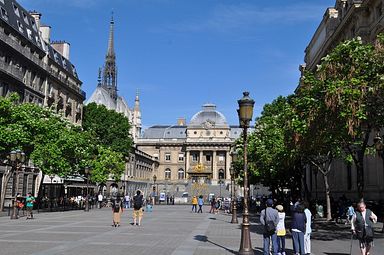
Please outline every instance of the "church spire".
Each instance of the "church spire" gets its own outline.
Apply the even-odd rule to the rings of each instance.
[[[115,56],[114,47],[114,21],[113,12],[112,10],[110,25],[109,37],[108,44],[107,56]]]
[[[117,99],[117,75],[116,58],[114,50],[114,24],[113,11],[111,17],[109,35],[108,43],[108,47],[104,68],[103,73],[103,77],[102,86],[106,89],[107,89],[111,97],[115,100]]]
[[[139,95],[139,91],[137,88],[135,99],[134,111],[135,111],[139,112],[140,110],[140,106]]]

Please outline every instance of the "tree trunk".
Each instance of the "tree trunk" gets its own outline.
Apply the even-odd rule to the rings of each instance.
[[[332,218],[331,204],[330,197],[330,189],[328,181],[328,177],[327,175],[323,175],[323,177],[325,188],[326,201],[327,213],[327,221],[330,221]]]
[[[359,199],[363,199],[364,195],[364,152],[363,150],[359,150],[358,152],[357,150],[357,161],[355,161],[356,168],[357,172],[357,185],[358,197]]]

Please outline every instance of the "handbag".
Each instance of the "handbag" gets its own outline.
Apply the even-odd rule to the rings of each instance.
[[[268,221],[266,220],[267,208],[265,210],[264,220],[265,224],[264,229],[264,233],[268,235],[272,235],[274,234],[276,229],[275,225],[273,221]]]

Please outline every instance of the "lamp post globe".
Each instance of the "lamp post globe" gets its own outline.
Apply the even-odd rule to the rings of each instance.
[[[239,252],[240,255],[247,255],[254,254],[251,243],[250,233],[249,210],[249,190],[247,160],[247,129],[250,125],[253,115],[253,109],[255,101],[249,97],[249,92],[243,92],[243,97],[238,101],[239,109],[237,110],[239,118],[240,127],[243,128],[243,137],[244,147],[243,151],[244,161],[243,169],[244,173],[244,200],[243,209],[244,207],[243,216],[243,220],[241,226],[241,240]]]

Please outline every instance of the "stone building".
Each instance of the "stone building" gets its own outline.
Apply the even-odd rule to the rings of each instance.
[[[83,103],[85,99],[85,93],[81,88],[82,83],[79,79],[75,66],[69,61],[69,53],[70,47],[69,43],[62,41],[52,42],[50,38],[51,27],[41,23],[41,14],[35,11],[27,12],[16,0],[0,0],[0,96],[6,96],[13,92],[19,93],[21,103],[31,102],[51,109],[60,114],[75,125],[82,125]],[[13,177],[7,178],[10,166],[5,165],[1,160],[0,171],[0,189],[1,201],[8,203],[17,192],[24,196],[29,191],[36,195],[39,188],[41,174],[30,162],[19,170],[19,189],[15,190]]]
[[[357,37],[361,37],[363,42],[374,42],[377,35],[384,31],[384,23],[383,14],[384,0],[337,0],[335,6],[328,8],[325,12],[324,16],[305,51],[305,64],[300,66],[300,71],[309,70],[315,70],[323,57],[342,41]],[[357,177],[354,165],[349,165],[337,160],[333,166],[334,170],[330,174],[329,178],[332,194],[336,198],[344,194],[351,198],[357,198]],[[365,183],[365,198],[377,200],[383,199],[384,195],[384,172],[382,158],[373,156],[366,156],[364,165],[365,171],[364,175]],[[306,180],[309,188],[313,195],[320,198],[324,196],[324,187],[321,174],[317,174],[315,170],[308,167],[306,175]],[[373,144],[372,140],[369,144]]]
[[[181,196],[183,192],[206,194],[213,193],[217,195],[224,194],[228,195],[228,186],[230,182],[230,167],[231,163],[230,150],[235,140],[240,136],[242,131],[240,127],[229,126],[224,115],[216,110],[216,106],[212,104],[205,104],[202,110],[195,114],[188,123],[183,119],[179,119],[177,125],[161,125],[153,126],[145,130],[142,138],[138,139],[137,148],[147,153],[157,160],[159,165],[154,173],[157,177],[156,185],[159,192],[163,191],[169,195],[177,196]]]
[[[139,96],[138,92],[136,95],[133,109],[129,108],[127,101],[122,97],[118,95],[117,83],[118,81],[117,77],[117,73],[116,56],[114,48],[114,21],[112,16],[110,23],[109,39],[108,42],[108,47],[104,65],[103,69],[99,69],[99,73],[98,84],[95,90],[87,101],[87,105],[88,104],[93,102],[100,105],[105,105],[107,109],[113,110],[117,112],[121,113],[128,118],[132,126],[130,131],[135,143],[141,134],[141,114]]]

